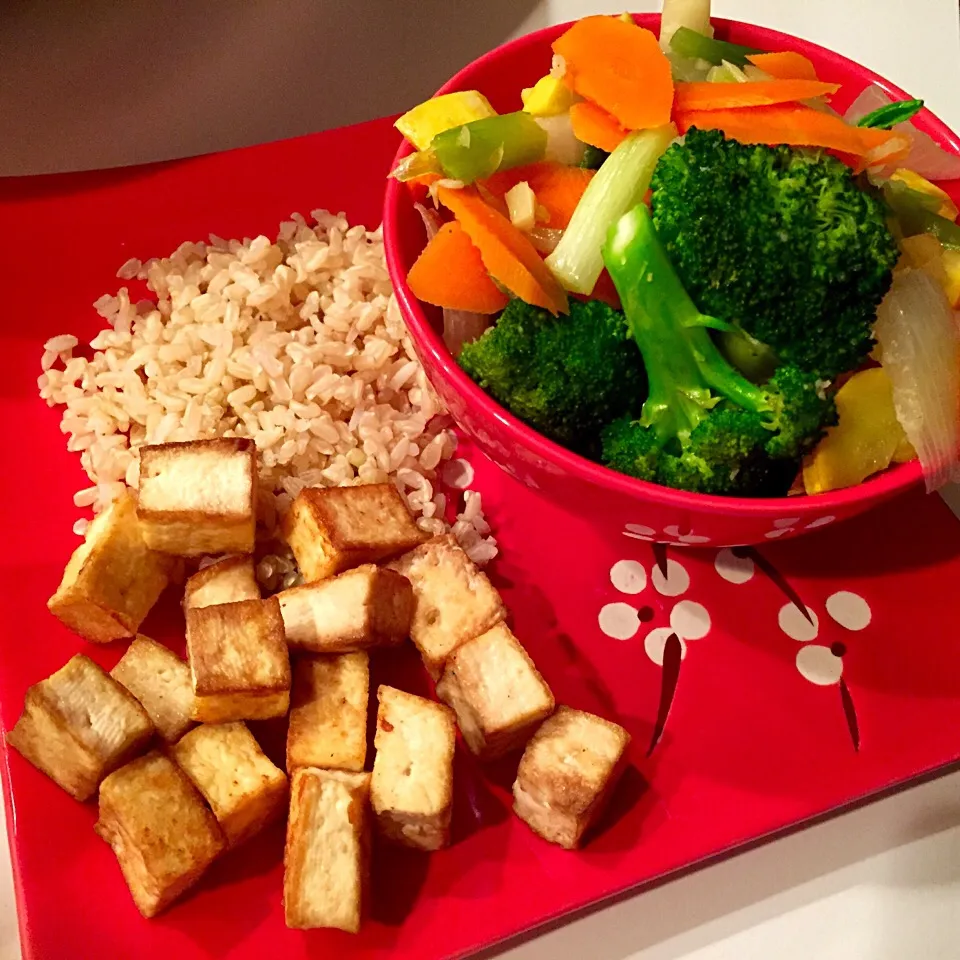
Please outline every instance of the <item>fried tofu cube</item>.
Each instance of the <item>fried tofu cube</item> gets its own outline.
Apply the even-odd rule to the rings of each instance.
[[[187,650],[195,698],[193,719],[207,723],[218,723],[246,719],[262,719],[284,715],[288,711],[291,676],[288,650],[278,601],[275,597],[267,600],[250,600],[186,610]]]
[[[287,794],[287,777],[264,753],[251,732],[242,721],[222,724],[204,724],[190,731],[171,749],[172,756],[210,806],[230,846],[235,846],[256,834],[285,811]]]
[[[394,571],[379,568],[372,564],[366,564],[328,579],[309,583],[283,591],[278,596],[288,645],[294,649],[321,653],[344,652],[378,646],[399,644],[408,637],[414,606],[413,588],[407,578]]]
[[[369,693],[369,659],[365,652],[348,653],[302,658],[295,662],[293,669],[293,684],[286,750],[286,763],[288,772],[307,766],[358,772],[364,769],[367,745],[367,717]]]
[[[146,543],[153,550],[182,557],[224,553],[250,554],[254,550],[256,490],[256,449],[252,440],[236,438],[219,439],[150,445],[141,447],[138,511]]]
[[[66,625],[88,640],[101,643],[133,636],[179,567],[179,561],[150,550],[144,540],[137,516],[136,498],[128,490],[90,522],[83,542],[73,554],[67,565],[58,589],[48,602],[48,609]]]
[[[369,812],[370,774],[302,768],[293,774],[284,858],[283,902],[287,927],[303,929],[328,927],[358,933],[365,909],[369,882]]]
[[[480,571],[459,546],[452,535],[443,535],[432,539],[390,563],[389,567],[406,576],[412,582],[415,599],[414,611],[410,634],[432,678],[437,681],[448,657],[462,644],[484,633],[505,617],[505,609],[498,593],[484,573]]]
[[[130,692],[86,656],[78,653],[60,670],[27,689],[23,713],[6,737],[7,743],[79,801],[88,800],[108,774],[145,750],[154,732],[150,718]]]
[[[122,767],[104,780],[99,793],[99,818],[95,826],[96,833],[112,847],[137,907],[145,918],[155,916],[197,882],[208,867],[226,847],[226,842],[214,816],[186,775],[170,758],[155,751]]]
[[[380,830],[388,838],[405,845],[425,850],[436,850],[448,844],[453,794],[453,762],[456,730],[453,712],[444,705],[386,686],[380,686],[378,693],[379,705],[375,738],[376,754],[372,773],[371,800]]]
[[[460,729],[471,752],[485,760],[495,759],[525,744],[539,724],[554,712],[555,702],[552,693],[524,648],[506,625],[501,622],[488,631],[458,647],[447,662],[442,676],[436,687],[437,696],[455,711]]]
[[[400,554],[423,541],[423,535],[392,482],[344,487],[306,488],[297,496],[284,521],[283,533],[307,582],[324,579],[363,563],[377,563]]]
[[[585,832],[599,817],[623,769],[630,736],[621,726],[591,714],[560,705],[554,715],[544,723],[529,742],[521,760],[513,789],[515,813],[543,838],[568,849],[577,849]]]
[[[260,599],[261,593],[256,577],[254,561],[251,556],[230,556],[215,562],[201,569],[186,581],[183,608],[200,607],[235,602],[243,600]]]
[[[112,677],[126,688],[141,704],[160,735],[168,743],[175,743],[193,726],[194,696],[189,666],[165,646],[145,636],[138,635],[110,673]]]

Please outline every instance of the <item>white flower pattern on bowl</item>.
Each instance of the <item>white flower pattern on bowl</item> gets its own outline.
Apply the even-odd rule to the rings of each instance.
[[[699,535],[691,531],[681,533],[678,525],[667,525],[660,534],[655,529],[645,525],[629,523],[624,526],[623,535],[630,538],[650,542],[666,542],[693,546],[711,543],[710,537]]]
[[[795,531],[801,522],[801,518],[781,518],[773,521],[773,528],[764,534],[766,539],[775,539],[787,534]],[[813,520],[803,525],[803,530],[814,530],[825,526],[835,521],[836,517],[832,515],[827,515]]]

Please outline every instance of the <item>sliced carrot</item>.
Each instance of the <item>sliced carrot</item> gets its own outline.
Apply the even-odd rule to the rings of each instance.
[[[583,142],[611,153],[626,137],[629,133],[610,113],[590,101],[584,100],[573,104],[570,109],[571,124],[574,135]]]
[[[806,80],[774,80],[767,81],[718,83],[704,82],[679,83],[675,95],[675,105],[677,111],[708,110],[753,107],[802,101],[834,93],[839,89],[839,85]]]
[[[492,277],[523,301],[546,309],[555,315],[569,311],[565,292],[553,276],[528,238],[502,214],[487,204],[476,190],[470,187],[460,189],[438,186],[439,201],[449,209],[479,250],[483,264]]]
[[[815,67],[809,59],[798,53],[791,51],[747,55],[747,60],[773,78],[783,80],[810,80],[814,81],[818,79]]]
[[[411,290],[420,300],[445,308],[484,314],[496,313],[507,305],[508,299],[491,279],[483,263],[480,253],[457,220],[443,225],[426,246],[408,273],[407,279]]]
[[[553,43],[553,52],[563,58],[565,66],[564,81],[578,93],[613,115],[622,126],[630,130],[660,127],[670,122],[674,91],[670,64],[653,33],[632,23],[610,16],[591,16],[579,20]]]
[[[480,182],[479,187],[484,188],[498,201],[509,191],[520,182],[527,182],[535,194],[538,206],[544,208],[549,218],[540,225],[553,229],[565,229],[595,171],[569,166],[552,161],[542,161],[499,172]]]
[[[861,158],[897,135],[890,131],[851,126],[835,115],[794,104],[787,104],[737,109],[678,112],[676,122],[682,134],[693,127],[705,130],[720,130],[728,137],[745,143],[782,144],[827,148]]]

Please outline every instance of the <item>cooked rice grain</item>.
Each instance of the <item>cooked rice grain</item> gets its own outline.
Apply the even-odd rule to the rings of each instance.
[[[302,487],[361,484],[393,480],[424,530],[437,534],[451,528],[473,560],[483,564],[498,552],[481,510],[479,493],[467,491],[454,524],[446,524],[447,495],[437,490],[440,471],[456,450],[456,439],[414,353],[386,271],[381,232],[349,225],[344,216],[320,210],[312,212],[313,225],[298,215],[281,225],[278,239],[226,240],[211,235],[210,244],[185,242],[169,258],[125,262],[117,277],[144,280],[155,298],[133,302],[126,286],[93,304],[109,325],[92,339],[93,359],[72,355],[79,342],[71,334],[54,337],[45,344],[38,387],[47,404],[65,406],[61,426],[94,486],[77,492],[75,504],[102,510],[125,486],[138,486],[140,445],[220,436],[253,438],[260,454],[260,539],[275,541],[278,521]],[[289,583],[296,573],[289,555],[276,551],[259,562],[260,579],[272,586]]]

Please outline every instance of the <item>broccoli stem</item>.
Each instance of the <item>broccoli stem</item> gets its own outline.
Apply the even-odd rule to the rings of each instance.
[[[756,414],[770,410],[767,392],[747,380],[727,362],[714,343],[708,329],[710,319],[703,316],[684,289],[659,240],[647,208],[641,203],[620,218],[610,231],[603,249],[603,260],[620,295],[630,335],[641,351],[649,380],[649,396],[643,407],[642,424],[651,427],[662,445],[675,436],[682,442],[720,399],[726,399]]]
[[[610,228],[646,194],[657,162],[677,134],[676,128],[671,124],[664,127],[630,133],[603,163],[584,192],[558,245],[546,260],[547,265],[564,288],[574,293],[591,294],[603,268],[602,246]]]

